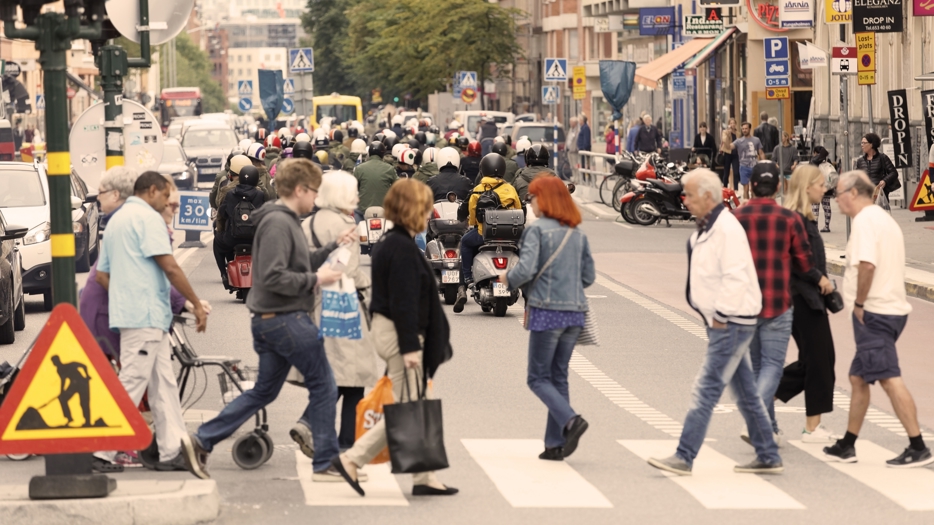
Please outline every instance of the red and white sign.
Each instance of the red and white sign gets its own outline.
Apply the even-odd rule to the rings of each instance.
[[[832,47],[831,73],[836,74],[856,74],[857,68],[857,47]]]

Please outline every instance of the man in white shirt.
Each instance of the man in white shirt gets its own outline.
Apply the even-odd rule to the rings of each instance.
[[[847,434],[831,446],[823,449],[829,459],[844,462],[856,462],[855,444],[870,402],[870,384],[880,382],[909,437],[910,444],[900,456],[886,462],[889,467],[898,468],[920,467],[934,462],[934,457],[922,439],[915,403],[901,377],[895,344],[905,326],[912,307],[906,300],[904,239],[900,228],[891,215],[873,203],[872,197],[875,186],[863,171],[849,171],[840,176],[836,190],[837,200],[842,212],[852,219],[851,235],[847,243],[844,285],[844,302],[851,311],[857,351],[849,372],[852,391]]]

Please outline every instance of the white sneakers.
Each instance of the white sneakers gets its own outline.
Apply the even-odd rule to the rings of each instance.
[[[819,425],[814,431],[808,432],[805,427],[801,433],[801,439],[803,443],[812,443],[831,444],[835,443],[839,436],[834,435],[822,425]]]

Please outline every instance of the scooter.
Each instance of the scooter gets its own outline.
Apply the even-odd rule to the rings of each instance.
[[[393,222],[385,218],[385,213],[383,208],[379,206],[371,206],[365,210],[363,220],[357,225],[357,229],[360,242],[361,254],[368,255],[371,251],[372,247],[382,236],[385,233],[393,227]]]
[[[670,228],[670,219],[683,220],[690,220],[694,217],[684,204],[683,187],[680,181],[653,179],[647,179],[641,187],[624,195],[621,199],[622,206],[621,211],[623,217],[627,222],[646,226],[651,225],[660,220],[664,220]],[[739,199],[731,188],[722,188],[722,201],[725,207],[730,210],[739,207]]]
[[[252,286],[252,257],[251,253],[252,245],[248,244],[235,245],[235,255],[234,260],[228,263],[227,272],[230,289],[230,293],[235,293],[238,300],[246,301],[249,292]]]
[[[468,227],[466,222],[457,220],[457,210],[460,204],[455,194],[451,192],[447,196],[446,200],[435,201],[432,218],[427,222],[431,239],[427,244],[425,252],[431,267],[438,281],[439,289],[444,298],[445,304],[451,305],[455,303],[460,279],[461,258],[460,251],[460,242]]]
[[[510,291],[499,279],[519,263],[518,243],[524,230],[525,216],[523,210],[485,210],[483,228],[484,243],[481,247],[472,265],[474,283],[468,292],[481,307],[483,312],[493,312],[496,317],[504,317],[509,306],[515,304],[519,298],[519,290]]]

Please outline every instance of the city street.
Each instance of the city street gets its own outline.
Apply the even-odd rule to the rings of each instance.
[[[367,466],[366,498],[358,497],[346,483],[311,483],[311,464],[290,440],[288,431],[305,406],[306,390],[287,384],[269,411],[270,434],[277,447],[270,461],[254,471],[241,470],[229,455],[233,437],[218,446],[207,464],[221,494],[220,524],[284,523],[494,523],[498,524],[619,523],[885,523],[925,524],[934,521],[934,469],[890,470],[883,463],[908,445],[905,435],[880,387],[873,387],[873,406],[857,443],[858,464],[825,463],[819,445],[803,445],[798,440],[804,420],[803,398],[776,408],[787,442],[780,451],[787,470],[777,477],[733,473],[732,465],[753,460],[752,449],[739,438],[745,427],[729,393],[725,394],[712,420],[706,444],[696,462],[693,478],[673,478],[647,465],[644,458],[672,454],[690,401],[689,390],[703,358],[706,338],[702,323],[685,302],[686,242],[694,223],[641,229],[598,217],[586,208],[584,225],[597,263],[598,279],[587,291],[599,322],[601,347],[579,347],[571,362],[571,405],[591,423],[577,452],[564,462],[539,461],[547,411],[525,384],[528,333],[521,328],[521,301],[503,318],[495,318],[470,301],[464,313],[456,316],[445,306],[452,328],[453,360],[442,366],[434,382],[434,395],[443,400],[446,446],[451,468],[438,474],[443,482],[462,490],[454,497],[412,497],[410,476],[391,476],[388,464]],[[199,354],[228,355],[254,366],[257,361],[251,345],[249,312],[223,289],[209,248],[175,251],[199,296],[213,303],[206,334],[188,333]],[[902,373],[916,400],[925,435],[934,427],[934,363],[927,324],[934,314],[934,303],[909,299],[914,308],[899,346]],[[831,316],[837,353],[835,410],[823,423],[837,434],[845,430],[849,391],[847,372],[854,350],[850,321],[842,313]],[[215,370],[198,370],[184,400],[190,429],[223,408]],[[0,360],[15,361],[37,334],[45,317],[37,297],[28,297],[27,328],[12,346],[0,347]],[[16,463],[0,458],[3,484],[24,484],[44,470],[41,457]],[[161,473],[136,469],[112,476],[116,479],[192,479],[189,473]],[[792,361],[796,353],[793,341],[787,357]],[[253,429],[250,420],[237,435]]]

